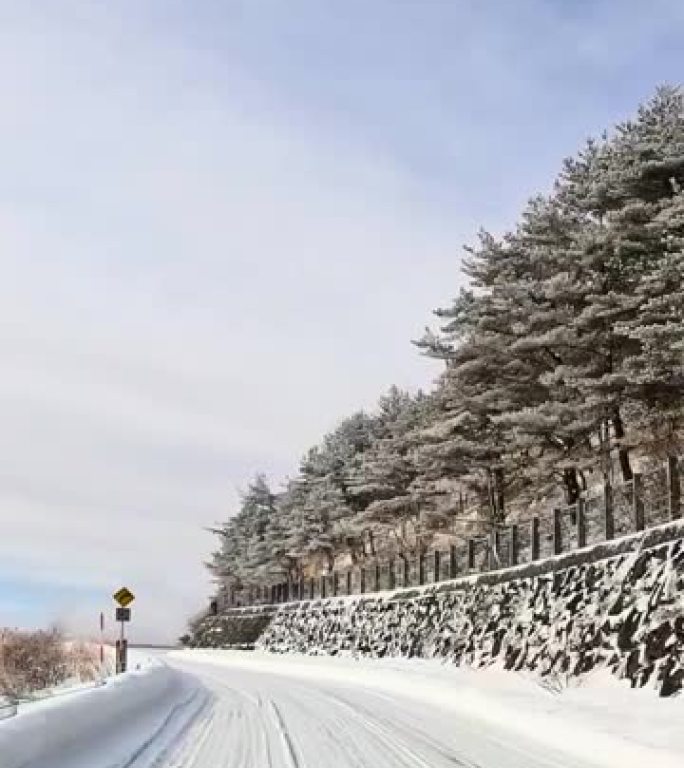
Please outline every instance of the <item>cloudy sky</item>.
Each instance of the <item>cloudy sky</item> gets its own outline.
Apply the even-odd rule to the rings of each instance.
[[[548,188],[561,160],[590,136],[629,114],[660,83],[681,77],[684,6],[680,1],[510,0],[129,0],[0,1],[0,531],[0,625],[38,625],[55,620],[89,631],[114,588],[127,583],[139,596],[135,609],[137,639],[172,639],[209,593],[202,563],[213,543],[203,528],[232,514],[239,491],[259,469],[278,481],[295,470],[299,456],[341,417],[374,401],[388,386],[426,387],[437,371],[409,345],[430,320],[430,310],[445,303],[459,288],[459,249],[482,225],[497,232],[511,224],[527,196]]]

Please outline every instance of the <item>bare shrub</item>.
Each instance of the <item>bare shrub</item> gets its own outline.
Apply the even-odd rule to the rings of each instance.
[[[18,631],[4,630],[0,635],[0,694],[15,697],[24,696],[33,692],[58,685],[69,677],[69,665],[63,637],[57,629],[46,631]]]
[[[99,658],[99,652],[93,645],[80,641],[74,641],[69,644],[66,649],[66,656],[69,672],[69,676],[74,678],[81,682],[90,682],[99,679],[102,675],[102,670]]]

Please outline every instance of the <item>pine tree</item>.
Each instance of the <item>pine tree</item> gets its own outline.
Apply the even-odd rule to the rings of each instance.
[[[463,269],[470,282],[449,307],[436,312],[441,328],[416,343],[424,354],[443,360],[446,367],[431,394],[412,396],[394,387],[382,397],[374,413],[357,412],[344,420],[303,457],[297,474],[277,495],[259,475],[243,494],[238,512],[217,530],[221,544],[208,566],[223,589],[238,589],[333,568],[342,555],[354,562],[387,552],[421,552],[437,532],[460,521],[462,530],[504,523],[512,506],[563,494],[568,504],[575,503],[594,475],[608,477],[615,459],[624,479],[631,477],[633,449],[681,448],[684,412],[684,125],[682,90],[663,87],[637,114],[566,161],[550,194],[530,200],[514,230],[498,238],[483,231],[467,255]]]

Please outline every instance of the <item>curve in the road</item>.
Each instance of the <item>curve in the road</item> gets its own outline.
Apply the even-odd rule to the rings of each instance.
[[[173,665],[193,674],[212,695],[212,706],[193,722],[182,740],[163,762],[163,768],[595,768],[571,758],[564,753],[492,728],[482,723],[404,698],[356,685],[296,679],[281,675],[215,665],[173,660]]]

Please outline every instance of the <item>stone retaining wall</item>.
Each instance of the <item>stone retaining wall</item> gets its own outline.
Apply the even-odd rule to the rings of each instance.
[[[194,647],[247,649],[253,649],[260,635],[264,633],[277,610],[277,606],[253,606],[241,609],[231,609],[219,615],[210,615],[201,620],[194,628],[190,645]]]
[[[665,525],[643,534],[517,568],[454,581],[417,590],[282,605],[266,624],[256,646],[275,653],[345,654],[375,657],[390,656],[440,658],[453,663],[481,667],[498,663],[510,670],[529,670],[557,681],[605,667],[634,686],[653,685],[663,697],[679,691],[684,683],[684,528],[681,523]]]

